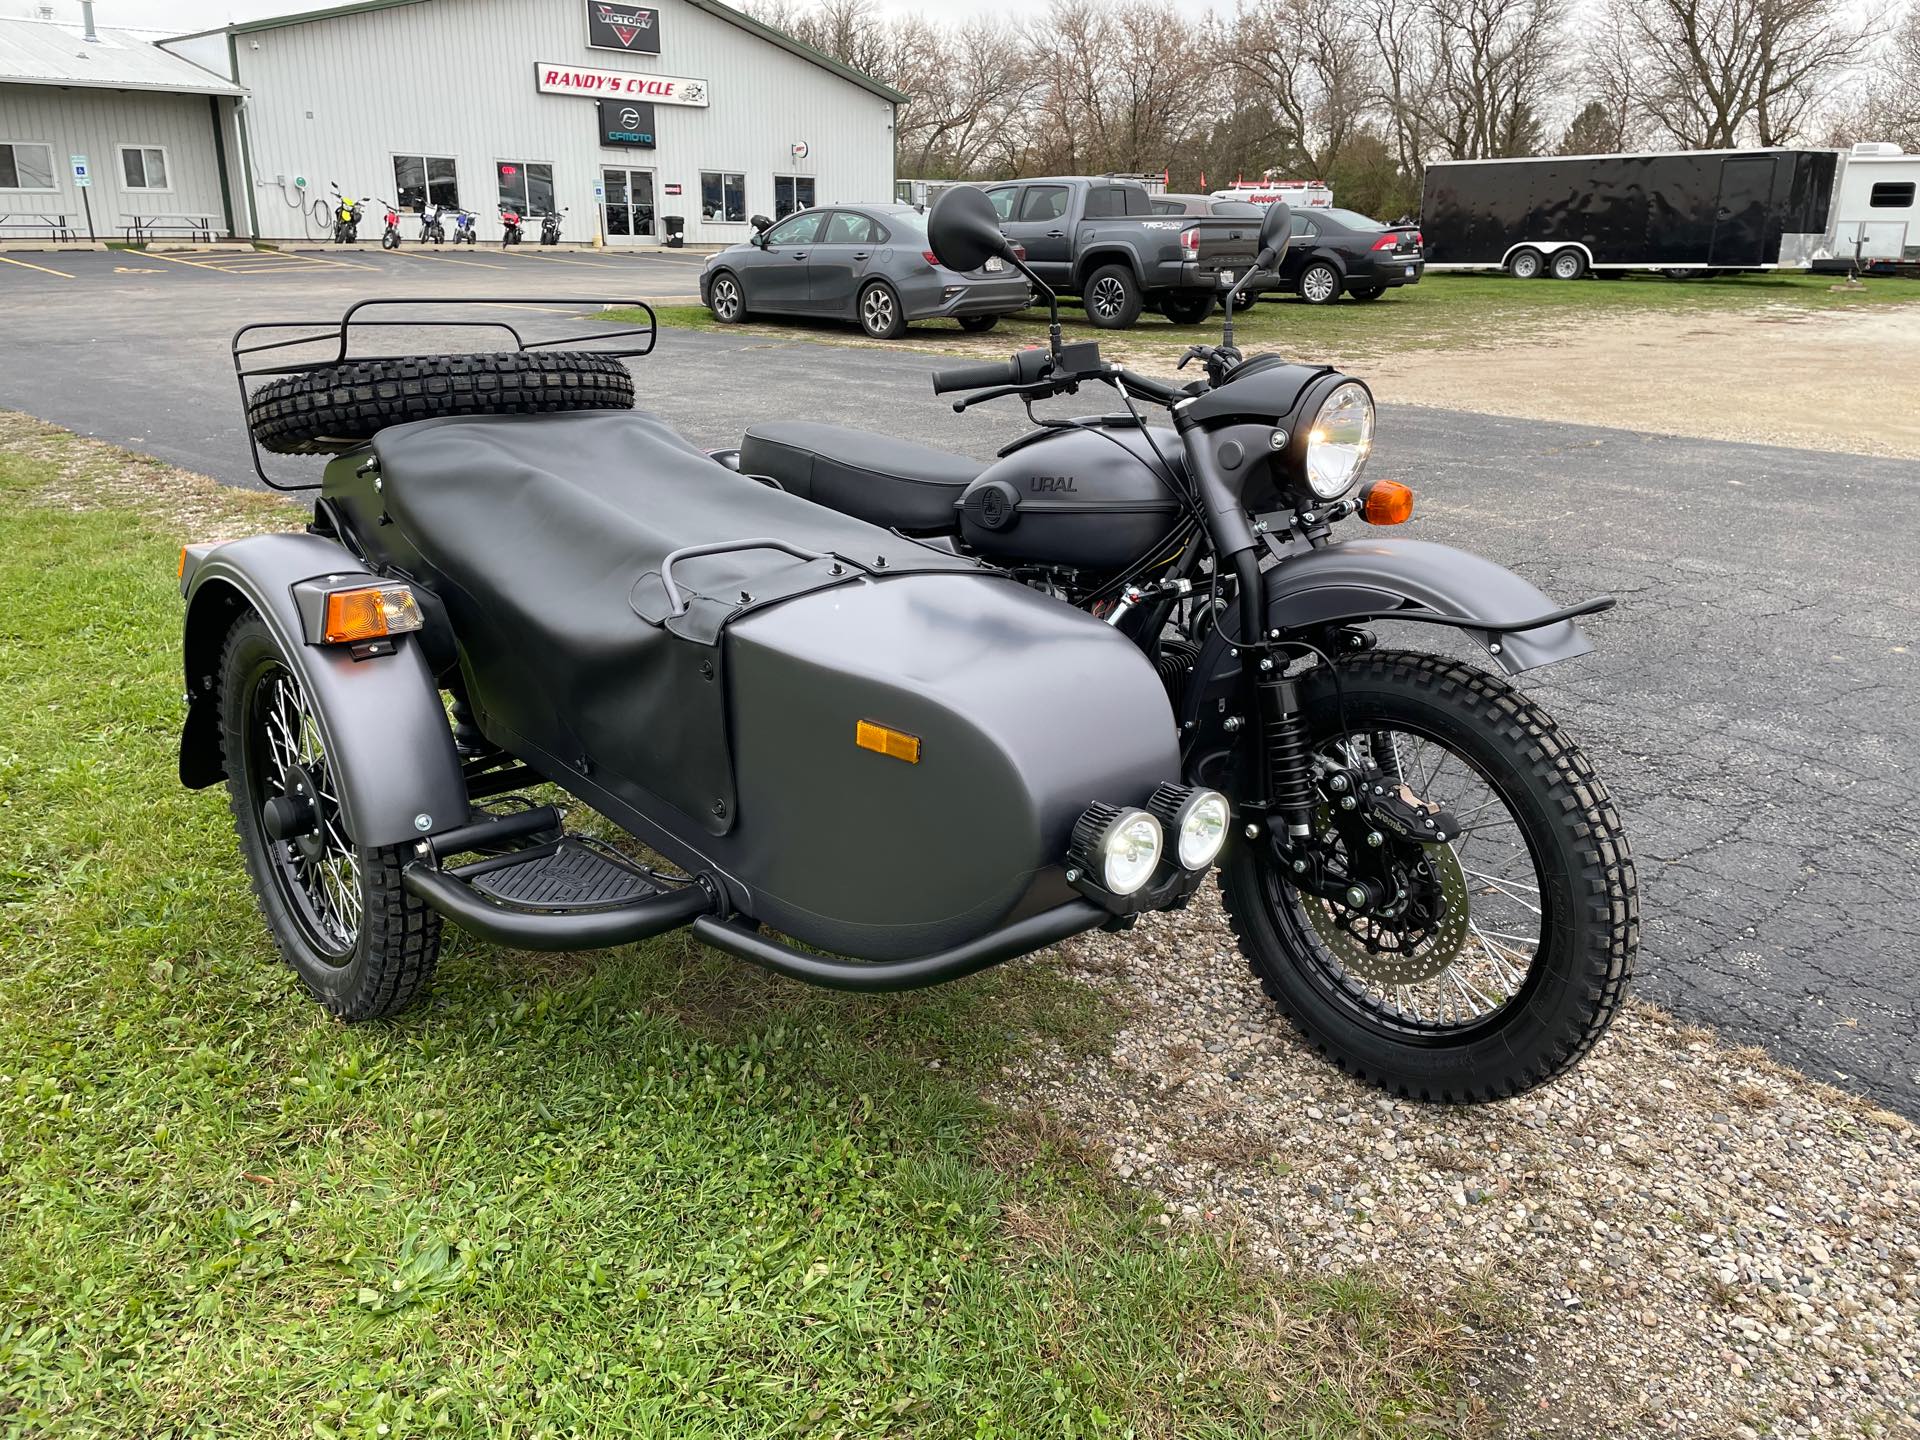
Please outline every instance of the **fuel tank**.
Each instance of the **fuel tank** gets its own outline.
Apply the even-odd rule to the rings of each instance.
[[[1160,781],[1179,779],[1177,728],[1154,668],[1132,644],[1090,616],[1001,577],[954,574],[910,576],[819,591],[740,618],[727,631],[728,697],[740,823],[726,839],[728,869],[751,889],[752,916],[812,945],[873,960],[899,958],[963,943],[1025,914],[1071,898],[1062,865],[1075,821],[1090,803],[1141,804]]]
[[[1172,429],[1154,428],[1151,443],[1136,424],[1106,421],[1035,432],[1002,452],[1000,459],[967,487],[960,504],[963,537],[974,552],[999,564],[1046,564],[1100,572],[1116,571],[1145,559],[1176,530],[1186,510],[1179,493],[1185,483],[1182,444]]]

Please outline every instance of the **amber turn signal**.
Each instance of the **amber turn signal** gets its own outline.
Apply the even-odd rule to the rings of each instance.
[[[919,763],[921,742],[919,737],[891,729],[873,722],[862,720],[856,725],[856,745],[862,748],[913,764]]]
[[[1364,488],[1361,499],[1361,515],[1367,523],[1379,526],[1400,524],[1408,520],[1413,512],[1414,493],[1408,486],[1391,480],[1376,480]]]
[[[326,595],[323,631],[323,643],[356,643],[419,630],[423,621],[411,589],[404,585],[386,585],[334,591]]]

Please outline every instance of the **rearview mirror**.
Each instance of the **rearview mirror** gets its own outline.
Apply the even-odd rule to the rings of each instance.
[[[1258,262],[1259,268],[1271,271],[1281,262],[1289,246],[1291,238],[1291,209],[1285,202],[1275,202],[1268,209],[1262,221],[1259,235],[1260,251]]]
[[[929,244],[943,267],[960,272],[977,270],[990,258],[1012,259],[1012,246],[1000,230],[997,213],[984,192],[970,186],[958,186],[943,193],[934,203],[928,221]]]

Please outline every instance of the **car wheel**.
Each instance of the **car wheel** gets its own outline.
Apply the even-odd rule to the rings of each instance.
[[[1213,313],[1217,299],[1212,291],[1175,291],[1163,294],[1158,300],[1158,309],[1171,322],[1178,325],[1196,325],[1202,323]]]
[[[985,333],[996,327],[1000,317],[996,315],[970,316],[958,317],[958,322],[962,330],[969,333]]]
[[[1553,278],[1565,281],[1575,280],[1584,276],[1587,267],[1585,255],[1579,250],[1569,247],[1553,254],[1550,264],[1550,272]]]
[[[736,278],[731,272],[720,272],[709,285],[708,307],[718,322],[724,324],[737,324],[746,317],[743,294]]]
[[[873,283],[860,293],[858,309],[859,321],[863,330],[871,339],[896,339],[903,335],[907,327],[898,298],[890,287],[881,283]]]
[[[1515,279],[1535,279],[1543,273],[1543,258],[1539,252],[1528,248],[1522,248],[1514,253],[1507,262],[1508,273]]]
[[[1381,285],[1363,284],[1351,286],[1347,292],[1352,299],[1359,301],[1371,301],[1376,300],[1384,294],[1386,286]]]
[[[1087,314],[1094,325],[1101,328],[1129,328],[1138,320],[1143,302],[1143,295],[1131,272],[1122,265],[1109,265],[1096,270],[1087,282],[1083,296]]]
[[[1297,292],[1300,298],[1310,304],[1321,305],[1333,302],[1341,294],[1341,278],[1337,270],[1328,262],[1318,261],[1306,266],[1297,282]]]

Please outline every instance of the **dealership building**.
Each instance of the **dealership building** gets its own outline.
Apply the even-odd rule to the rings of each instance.
[[[681,228],[690,243],[727,243],[748,237],[751,218],[829,202],[888,202],[893,194],[894,117],[904,95],[715,0],[656,0],[645,7],[608,0],[368,0],[169,39],[95,27],[72,0],[58,0],[73,15],[0,23],[0,241],[27,231],[36,215],[74,225],[86,208],[99,239],[121,239],[131,218],[158,236],[203,220],[215,233],[283,242],[326,239],[329,186],[415,211],[429,203],[474,212],[482,240],[498,240],[502,204],[526,213],[564,209],[563,240],[646,246]],[[377,214],[360,235],[378,239]]]

